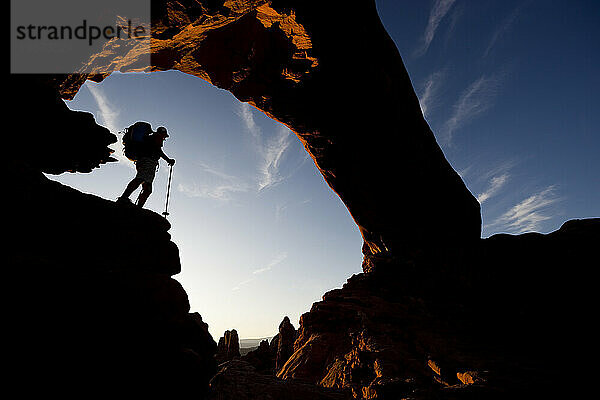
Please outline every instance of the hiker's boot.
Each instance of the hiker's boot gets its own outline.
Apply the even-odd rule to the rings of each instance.
[[[124,205],[133,205],[132,201],[127,197],[123,196],[120,196],[116,201],[117,204]]]

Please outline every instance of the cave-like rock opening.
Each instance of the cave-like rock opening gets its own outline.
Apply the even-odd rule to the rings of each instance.
[[[369,268],[368,257],[393,253],[397,255],[410,254],[419,249],[466,240],[476,240],[480,237],[481,221],[478,203],[445,158],[421,113],[418,101],[397,49],[381,24],[374,3],[365,1],[361,8],[361,29],[357,31],[355,7],[338,7],[314,1],[300,3],[252,1],[213,7],[194,2],[186,3],[166,1],[152,6],[151,66],[142,68],[158,71],[174,69],[199,77],[229,91],[242,101],[250,103],[274,119],[288,126],[299,138],[329,185],[345,203],[358,226],[364,239],[365,269]],[[90,58],[89,69],[105,70],[106,65],[123,70],[136,70],[141,53],[133,51],[111,63],[110,46],[103,52]],[[71,98],[86,79],[101,80],[106,74],[71,75],[57,82],[64,98]],[[360,32],[349,37],[347,32]]]

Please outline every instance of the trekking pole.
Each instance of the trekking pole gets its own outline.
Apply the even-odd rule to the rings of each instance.
[[[168,206],[170,194],[171,180],[172,179],[173,165],[170,165],[170,170],[169,174],[167,190],[166,199],[165,211],[162,214],[166,219],[169,214],[168,211]]]

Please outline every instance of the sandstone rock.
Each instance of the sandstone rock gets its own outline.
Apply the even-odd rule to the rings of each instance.
[[[461,372],[457,372],[457,377],[463,384],[467,385],[480,384],[484,384],[486,380],[485,379],[482,373],[478,371],[463,371]]]
[[[293,352],[294,348],[294,343],[297,337],[297,332],[291,323],[289,317],[285,316],[279,326],[279,333],[274,336],[270,343],[265,340],[261,342],[259,348],[250,352],[241,359],[252,365],[258,372],[273,375],[277,373],[287,361]]]
[[[263,374],[274,375],[275,363],[276,352],[272,351],[267,340],[262,340],[258,348],[249,352],[245,355],[241,357],[241,360],[247,362],[255,368],[256,372]]]
[[[561,365],[583,364],[586,352],[593,340],[585,331],[585,318],[591,312],[590,292],[584,279],[596,243],[600,238],[600,218],[567,222],[557,231],[549,234],[499,235],[483,240],[466,255],[462,250],[452,254],[430,254],[408,262],[384,260],[368,274],[358,274],[349,279],[343,288],[330,291],[300,318],[299,334],[294,346],[294,353],[277,375],[283,379],[298,379],[328,387],[351,389],[355,398],[502,398],[526,395],[537,396],[569,393],[574,388],[558,383],[567,376]],[[569,275],[562,270],[569,264]]]
[[[357,398],[451,398],[582,397],[577,391],[594,377],[569,375],[587,357],[594,359],[596,338],[592,334],[596,288],[591,277],[599,235],[599,219],[567,222],[559,231],[546,235],[500,235],[480,241],[479,205],[443,156],[424,118],[398,51],[380,23],[374,1],[362,0],[349,6],[315,0],[203,2],[185,1],[153,1],[152,70],[178,69],[223,87],[293,129],[329,185],[344,201],[364,237],[364,272],[349,279],[342,289],[330,291],[302,317],[293,352],[276,377],[262,376],[240,361],[221,371],[211,383],[212,398],[316,398],[340,394],[314,385],[348,389]],[[39,172],[87,171],[111,161],[109,145],[115,141],[114,134],[98,126],[89,114],[68,111],[48,82],[70,99],[86,79],[101,81],[106,75],[85,76],[10,76],[10,118],[27,124],[9,139],[8,185],[11,189],[6,228],[9,233],[6,285],[9,289],[9,380],[26,389],[62,395],[88,388],[122,389],[123,380],[137,390],[185,387],[200,398],[215,366],[215,344],[197,315],[190,315],[186,292],[173,277],[180,269],[176,246],[170,240],[167,221],[145,210],[122,210],[109,202],[51,182]],[[136,53],[119,60],[121,70],[135,69]],[[487,372],[484,381],[465,371]]]
[[[293,348],[297,335],[296,329],[292,325],[287,315],[280,324],[278,337],[276,358],[275,367],[276,371],[280,370],[287,361],[293,352]]]
[[[57,174],[67,172],[89,172],[103,164],[117,160],[111,157],[113,150],[109,146],[117,141],[116,132],[111,132],[106,128],[98,125],[91,113],[69,110],[54,88],[47,84],[50,77],[27,74],[23,75],[9,75],[8,79],[11,90],[10,115],[14,125],[10,135],[5,136],[7,147],[13,149],[8,156],[46,173]]]
[[[235,358],[239,358],[240,356],[239,338],[236,330],[232,329],[231,331],[227,330],[224,332],[224,336],[220,337],[217,347],[217,351],[216,358],[218,363],[222,363],[226,361],[229,361]]]
[[[224,363],[210,383],[209,400],[253,400],[257,399],[272,400],[351,400],[350,393],[339,390],[325,388],[318,386],[289,380],[285,381],[272,376],[257,373],[255,369],[248,363],[240,360],[236,360]]]
[[[271,350],[272,354],[276,355],[279,344],[279,333],[277,333],[272,339],[270,343],[269,344],[270,352]]]
[[[326,181],[345,203],[363,235],[365,256],[393,254],[411,255],[419,250],[433,249],[442,245],[451,247],[480,239],[481,220],[478,203],[445,158],[421,112],[418,100],[397,48],[381,24],[374,0],[362,0],[346,5],[318,0],[280,0],[276,1],[244,0],[208,6],[206,2],[164,0],[153,2],[151,71],[175,69],[201,78],[231,92],[240,100],[251,104],[292,129],[305,146]],[[117,60],[110,58],[110,45],[102,53],[90,59],[90,66],[104,66],[111,62],[119,71],[146,70],[138,61],[141,54],[134,50]],[[102,80],[106,74],[70,75],[57,82],[64,98],[72,98],[85,79]]]
[[[23,164],[12,162],[8,164],[9,185],[14,189],[9,205],[14,212],[8,216],[5,227],[11,234],[7,242],[6,261],[11,273],[6,277],[11,286],[5,293],[9,299],[19,299],[9,305],[10,324],[13,328],[6,339],[12,345],[6,361],[11,365],[10,380],[34,396],[56,394],[67,397],[97,388],[97,393],[128,393],[132,390],[139,395],[166,391],[174,395],[188,392],[201,399],[216,368],[214,357],[216,346],[199,314],[190,314],[188,298],[180,283],[171,277],[181,271],[178,250],[168,234],[169,224],[164,218],[148,210],[118,206],[115,202],[82,193],[48,179],[39,172]]]

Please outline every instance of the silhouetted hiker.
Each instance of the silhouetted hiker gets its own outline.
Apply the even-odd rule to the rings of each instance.
[[[148,136],[137,151],[136,169],[137,173],[133,180],[129,182],[123,194],[116,201],[130,203],[129,196],[142,184],[142,189],[137,202],[138,207],[143,207],[150,194],[152,193],[152,184],[161,157],[170,165],[174,165],[175,160],[168,157],[162,150],[163,142],[169,136],[165,127],[159,127],[157,131]]]

